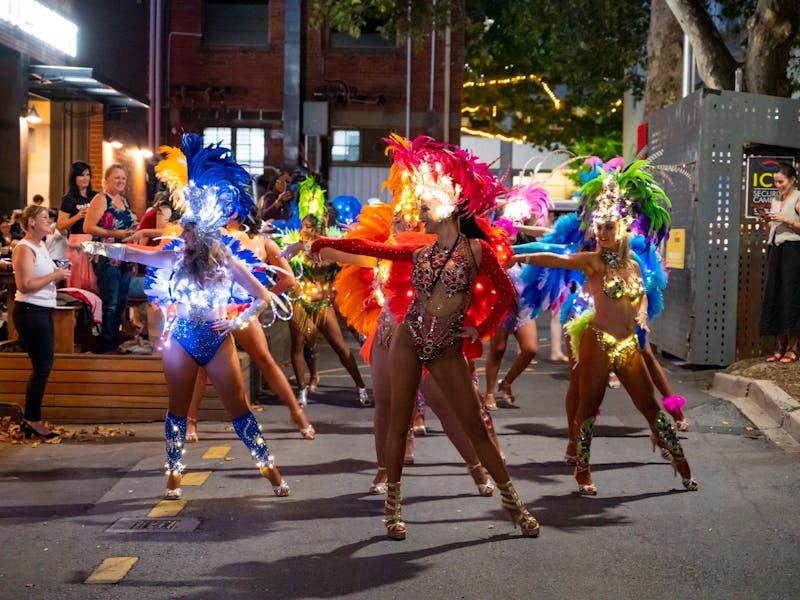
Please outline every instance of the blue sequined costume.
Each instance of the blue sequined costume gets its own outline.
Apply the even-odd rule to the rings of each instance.
[[[224,342],[228,335],[222,335],[211,329],[213,321],[196,322],[188,319],[176,318],[170,330],[171,338],[180,344],[199,366],[204,366],[212,360],[219,348]]]

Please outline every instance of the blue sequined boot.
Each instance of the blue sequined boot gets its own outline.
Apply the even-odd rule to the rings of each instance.
[[[261,472],[271,483],[276,496],[288,496],[290,491],[288,484],[283,479],[278,469],[274,465],[274,457],[270,454],[269,449],[261,433],[261,428],[252,412],[249,411],[242,416],[231,421],[234,429],[238,436],[249,450]]]
[[[184,446],[186,435],[187,417],[178,417],[167,411],[165,419],[166,461],[165,465],[167,480],[165,499],[176,500],[181,498],[181,490],[180,485],[183,469],[182,456],[185,451]]]

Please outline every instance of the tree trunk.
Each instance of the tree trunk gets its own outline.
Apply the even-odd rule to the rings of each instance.
[[[684,33],[688,36],[694,52],[700,77],[706,86],[713,89],[730,90],[734,88],[735,71],[737,65],[706,9],[703,0],[665,0],[681,26]],[[790,2],[795,0],[785,0]]]
[[[681,97],[682,84],[682,55],[683,33],[681,27],[664,0],[652,0],[647,45],[647,76],[644,97],[644,116],[671,104]]]
[[[795,36],[800,26],[800,9],[796,0],[759,0],[755,13],[748,21],[748,45],[744,70],[746,91],[754,93],[786,97],[790,96],[790,84],[787,73],[791,50]]]

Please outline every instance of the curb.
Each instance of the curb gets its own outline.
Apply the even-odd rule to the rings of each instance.
[[[716,373],[709,393],[732,402],[761,430],[777,444],[788,450],[800,451],[800,403],[771,381],[751,379],[723,373]]]

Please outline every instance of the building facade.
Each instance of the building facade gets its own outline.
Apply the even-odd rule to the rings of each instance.
[[[84,160],[92,166],[94,188],[99,189],[102,183],[102,169],[110,162],[123,162],[129,170],[131,185],[128,193],[137,209],[146,202],[143,181],[147,141],[148,97],[147,83],[148,63],[149,2],[122,0],[113,3],[102,0],[15,0],[0,3],[0,80],[7,91],[7,101],[0,105],[0,141],[7,157],[0,164],[0,215],[29,204],[33,194],[43,194],[49,207],[57,208],[66,189],[69,166],[74,160]]]
[[[300,166],[321,173],[329,188],[329,196],[352,195],[363,201],[379,195],[389,164],[382,139],[392,132],[413,136],[424,134],[458,143],[464,55],[463,28],[437,29],[408,50],[407,44],[385,39],[368,29],[357,39],[323,26],[312,27],[309,17],[310,2],[274,0],[266,1],[172,0],[167,11],[165,28],[166,86],[161,135],[171,144],[178,144],[183,132],[204,132],[207,142],[218,141],[233,148],[236,159],[256,177],[267,166],[290,170]]]

